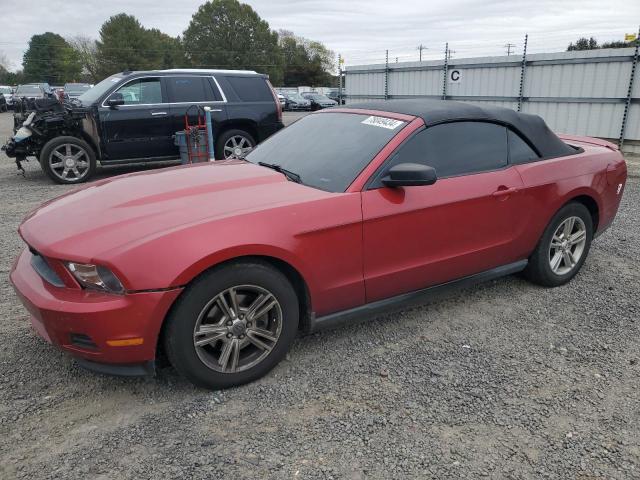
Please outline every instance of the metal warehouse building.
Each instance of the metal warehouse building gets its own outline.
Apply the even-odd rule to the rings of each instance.
[[[417,98],[440,98],[506,107],[542,116],[553,130],[564,133],[599,137],[621,142],[624,129],[624,151],[640,153],[640,81],[637,70],[638,56],[634,48],[625,48],[534,54],[519,57],[514,55],[506,56],[429,61],[350,66],[345,69],[345,92],[348,103],[378,99]]]

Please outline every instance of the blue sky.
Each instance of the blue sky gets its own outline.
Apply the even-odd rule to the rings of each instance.
[[[391,61],[417,60],[419,43],[429,48],[423,52],[423,59],[441,58],[447,40],[458,58],[471,56],[500,55],[506,52],[505,43],[515,44],[515,52],[520,54],[525,32],[529,33],[531,53],[564,50],[569,41],[583,35],[594,35],[599,41],[622,40],[624,33],[637,31],[640,18],[640,1],[548,0],[529,1],[519,0],[443,0],[247,0],[249,4],[275,29],[289,29],[299,35],[325,43],[329,48],[345,57],[347,64],[372,63],[384,61],[385,50],[389,48]],[[21,0],[20,6],[3,9],[3,20],[0,32],[0,51],[9,59],[11,69],[20,68],[23,53],[31,35],[51,31],[66,37],[81,35],[96,37],[101,24],[110,16],[122,12],[134,15],[147,27],[154,27],[172,35],[180,35],[202,0]]]

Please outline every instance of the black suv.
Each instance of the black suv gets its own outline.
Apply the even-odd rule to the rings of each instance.
[[[54,102],[35,104],[25,111],[16,113],[14,135],[3,148],[10,157],[15,157],[18,165],[29,156],[37,156],[44,171],[57,183],[79,183],[91,178],[98,160],[102,165],[113,165],[178,159],[179,153],[173,137],[176,132],[184,129],[187,109],[192,105],[211,106],[216,160],[244,155],[252,147],[283,127],[281,108],[275,93],[266,76],[252,71],[184,69],[174,70],[124,72],[110,76],[78,97],[73,98],[61,105]],[[190,123],[195,123],[197,110],[193,108],[189,109]]]

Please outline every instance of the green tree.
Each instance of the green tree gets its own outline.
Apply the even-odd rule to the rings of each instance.
[[[187,59],[193,67],[210,68],[252,69],[269,75],[272,83],[278,85],[283,81],[282,69],[283,59],[278,46],[278,35],[270,29],[269,24],[261,18],[251,7],[236,0],[212,0],[200,6],[183,35],[183,43]]]
[[[610,42],[606,42],[601,45],[600,48],[631,48],[635,47],[635,41],[631,41],[627,42],[623,41],[614,41]]]
[[[146,70],[177,67],[185,64],[184,55],[180,39],[172,37],[156,29],[146,29],[135,17],[122,13],[111,17],[103,24],[100,30],[100,38],[96,43],[96,50],[95,54],[97,76],[101,79],[117,72],[128,70]]]
[[[161,54],[158,59],[160,63],[155,67],[167,69],[172,68],[184,67],[185,63],[185,59],[184,52],[180,38],[174,38],[164,33],[157,29],[146,30],[149,38],[149,48],[157,51]]]
[[[47,32],[46,33],[32,36],[29,42],[28,48],[23,57],[23,73],[27,81],[38,82],[47,82],[51,84],[61,84],[76,80],[80,77],[82,68],[78,54],[64,38],[55,33]]]
[[[83,76],[92,83],[96,83],[100,81],[99,68],[96,41],[88,36],[79,35],[69,39],[68,42],[77,53],[81,63]]]
[[[288,86],[297,86],[301,85],[316,86],[327,86],[333,83],[332,73],[334,61],[334,54],[321,43],[296,36],[292,32],[285,30],[279,30],[279,44],[284,61],[283,70],[283,85]]]
[[[110,17],[102,26],[99,33],[100,39],[96,42],[97,50],[97,71],[101,79],[118,72],[128,70],[148,70],[160,66],[162,54],[150,44],[150,36],[146,30],[135,17],[122,13]]]
[[[631,41],[627,42],[623,41],[618,41],[606,42],[600,45],[594,37],[590,37],[589,39],[582,37],[575,42],[575,45],[573,42],[568,45],[567,51],[588,50],[610,48],[629,48],[635,46],[635,41]]]
[[[593,36],[588,39],[586,37],[582,37],[577,40],[575,44],[573,42],[568,45],[567,51],[588,50],[597,49],[598,45],[596,40]]]

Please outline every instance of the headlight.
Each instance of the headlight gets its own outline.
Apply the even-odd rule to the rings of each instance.
[[[72,262],[68,262],[67,267],[80,284],[86,288],[95,289],[112,293],[124,293],[124,288],[120,281],[110,270],[105,267],[91,264],[84,264]]]

